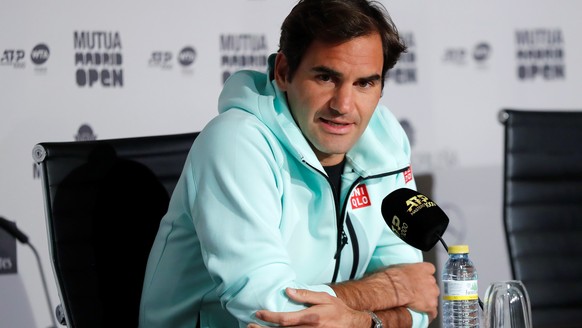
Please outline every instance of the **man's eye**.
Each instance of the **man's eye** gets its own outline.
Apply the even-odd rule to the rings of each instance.
[[[318,75],[317,77],[320,81],[327,82],[331,81],[332,79],[330,75],[324,74],[320,74],[322,75]]]
[[[366,88],[373,87],[374,85],[374,81],[359,81],[358,84],[358,86],[362,88]]]

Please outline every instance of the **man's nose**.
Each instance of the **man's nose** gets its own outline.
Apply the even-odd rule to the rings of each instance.
[[[331,107],[337,112],[341,114],[348,113],[353,107],[353,89],[351,85],[347,84],[342,84],[335,89],[334,95],[331,102]]]

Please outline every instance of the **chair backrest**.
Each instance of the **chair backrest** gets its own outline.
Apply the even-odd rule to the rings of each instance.
[[[48,142],[37,144],[33,150],[33,158],[40,165],[50,252],[54,272],[67,326],[75,328],[115,326],[124,327],[137,327],[139,306],[146,262],[161,219],[167,210],[170,196],[181,173],[187,155],[197,133],[75,142]]]
[[[582,323],[582,111],[528,111],[507,109],[500,112],[500,119],[505,129],[504,190],[503,213],[506,237],[513,277],[523,282],[531,298],[533,327],[579,327]]]

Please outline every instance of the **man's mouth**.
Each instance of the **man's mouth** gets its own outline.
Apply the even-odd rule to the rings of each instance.
[[[350,123],[345,123],[333,121],[324,119],[325,118],[320,118],[320,120],[329,125],[334,126],[341,127],[350,125],[348,124]]]

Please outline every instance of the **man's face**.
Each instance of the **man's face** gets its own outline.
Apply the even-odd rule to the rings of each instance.
[[[322,165],[326,166],[340,163],[349,149],[353,146],[365,130],[381,96],[382,90],[382,80],[383,56],[380,36],[376,33],[366,36],[358,37],[340,44],[326,44],[315,40],[307,50],[291,81],[288,76],[287,58],[281,52],[277,56],[275,70],[275,78],[280,89],[286,93],[292,115],[310,144]]]

